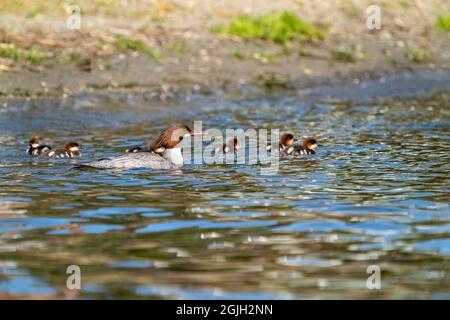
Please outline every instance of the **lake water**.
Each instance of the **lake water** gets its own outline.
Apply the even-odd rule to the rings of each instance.
[[[399,97],[393,97],[391,82],[400,82],[393,78],[346,87],[320,88],[300,93],[271,92],[267,94],[192,96],[186,100],[158,101],[145,95],[118,94],[104,95],[85,95],[54,101],[32,101],[12,103],[0,110],[0,298],[95,298],[257,299],[376,298],[414,298],[450,299],[450,106],[449,102],[450,76],[448,72],[430,78],[443,80],[429,88],[430,82],[415,76],[401,81]],[[180,172],[134,170],[118,172],[75,170],[69,160],[45,160],[26,157],[25,151],[29,137],[39,134],[55,145],[76,139],[84,146],[84,161],[118,154],[128,147],[150,141],[166,126],[174,122],[191,123],[202,119],[204,128],[274,128],[294,132],[298,137],[315,136],[321,145],[316,155],[295,159],[282,159],[277,174],[259,175],[259,165],[188,165]],[[70,264],[81,267],[81,290],[68,290],[66,269]],[[378,265],[381,271],[381,290],[369,290],[366,285],[369,265]]]

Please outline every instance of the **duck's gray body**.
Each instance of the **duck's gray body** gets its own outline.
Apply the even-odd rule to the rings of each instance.
[[[117,157],[112,158],[102,159],[97,161],[79,165],[79,166],[84,167],[89,167],[103,169],[126,169],[141,168],[162,169],[166,170],[171,169],[175,169],[179,168],[183,165],[182,158],[181,158],[181,162],[172,160],[171,153],[165,154],[171,161],[157,154],[152,153],[148,152],[138,152],[136,153],[127,153]]]

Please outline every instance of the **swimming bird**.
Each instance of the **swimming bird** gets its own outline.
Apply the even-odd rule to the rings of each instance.
[[[81,146],[76,142],[69,142],[65,144],[64,148],[57,149],[53,150],[52,150],[42,155],[49,158],[81,158]]]
[[[153,143],[152,145],[148,146],[149,147],[141,146],[137,146],[131,147],[125,150],[125,153],[129,153],[146,152],[150,152],[161,155],[161,157],[164,151],[164,147],[162,147],[156,148]]]
[[[75,167],[87,167],[103,169],[113,169],[118,168],[122,169],[141,168],[164,169],[175,169],[183,167],[183,158],[181,150],[181,144],[184,138],[199,134],[203,134],[203,132],[194,132],[186,125],[179,124],[181,125],[173,125],[163,130],[156,140],[149,148],[149,150],[163,151],[161,155],[151,152],[144,152],[126,153],[116,157],[103,159],[93,162],[78,165]]]
[[[35,156],[39,156],[44,154],[48,152],[52,149],[50,146],[43,144],[43,139],[39,137],[34,137],[29,140],[29,145],[26,151],[27,154],[30,155]]]
[[[291,133],[285,133],[281,136],[279,146],[279,151],[283,151],[285,148],[294,143],[295,139],[294,140],[294,135]],[[272,146],[270,145],[268,145],[266,149],[268,152],[272,151]]]
[[[148,152],[149,150],[144,147],[138,146],[134,146],[136,147],[132,147],[125,150],[125,153],[131,153],[144,152]]]
[[[240,146],[239,142],[237,137],[234,137],[228,141],[228,143],[223,145],[223,151],[224,153],[228,153],[228,152],[232,151],[235,153],[239,150]]]
[[[289,146],[282,151],[283,156],[284,155],[305,155],[314,154],[316,153],[315,149],[317,148],[318,144],[316,139],[311,137],[310,138],[306,138],[302,144],[297,143],[289,145]]]
[[[223,144],[222,147],[222,151],[224,154],[227,153],[232,152],[237,153],[240,147],[240,145],[237,137],[235,137],[230,139],[229,138],[228,142]],[[215,150],[215,154],[218,154],[221,148],[219,147],[218,146]]]

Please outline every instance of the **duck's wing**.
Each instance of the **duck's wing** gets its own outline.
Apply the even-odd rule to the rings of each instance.
[[[172,169],[176,167],[171,163],[159,155],[147,152],[138,152],[136,153],[127,153],[117,157],[105,159],[103,159],[93,162],[78,165],[77,167],[87,167],[103,169],[124,168],[124,169],[139,168],[166,169]]]

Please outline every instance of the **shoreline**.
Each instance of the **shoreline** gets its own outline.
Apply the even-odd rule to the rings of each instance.
[[[64,100],[81,96],[101,96],[130,95],[141,96],[155,101],[174,100],[189,100],[197,96],[210,97],[214,96],[247,97],[258,97],[276,94],[295,95],[305,100],[328,101],[351,101],[355,102],[372,101],[379,101],[392,98],[401,98],[409,96],[424,98],[437,94],[450,92],[450,68],[431,69],[423,68],[407,68],[395,70],[388,72],[363,72],[349,74],[341,78],[334,79],[314,77],[288,80],[280,83],[270,79],[270,84],[258,82],[242,84],[225,82],[217,86],[203,87],[199,85],[176,85],[152,83],[146,85],[95,87],[91,87],[68,94],[62,91],[47,91],[42,94],[28,96],[16,95],[12,93],[5,95],[0,95],[0,106],[5,108],[16,103],[49,100]],[[443,74],[444,80],[440,79],[432,83],[428,83],[428,74]],[[405,78],[415,78],[406,82],[398,82],[398,79]],[[391,86],[383,85],[386,81],[390,82]],[[434,84],[438,83],[436,87],[430,88]],[[367,93],[371,90],[376,90],[369,94]],[[397,90],[394,95],[391,90]],[[409,91],[411,85],[414,89]]]
[[[146,92],[160,99],[167,99],[191,93],[210,94],[215,92],[238,93],[243,90],[303,90],[314,86],[355,83],[371,78],[401,73],[406,70],[417,72],[424,70],[450,70],[450,49],[449,32],[435,27],[434,22],[440,13],[450,12],[450,6],[434,0],[419,5],[403,3],[391,4],[379,3],[382,10],[382,26],[380,30],[367,30],[365,9],[372,2],[364,0],[357,3],[337,4],[307,0],[300,2],[281,0],[276,4],[263,2],[256,5],[250,0],[234,1],[224,4],[202,0],[193,1],[190,5],[176,1],[145,1],[117,7],[94,7],[85,0],[78,1],[83,11],[81,29],[67,30],[64,8],[56,7],[48,0],[43,0],[43,12],[23,15],[12,12],[0,12],[0,105],[16,100],[26,100],[44,98],[62,98],[88,92]],[[244,39],[237,36],[216,33],[211,30],[218,25],[229,25],[243,14],[253,17],[260,17],[275,11],[284,11],[294,14],[324,33],[323,40],[311,41],[293,39],[283,44],[261,39]]]

